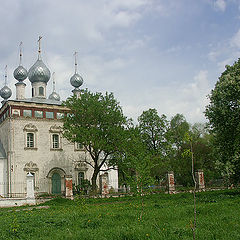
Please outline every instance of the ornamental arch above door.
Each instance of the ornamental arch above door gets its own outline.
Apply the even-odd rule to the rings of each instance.
[[[61,194],[65,192],[65,178],[66,174],[64,170],[60,168],[54,168],[50,170],[47,176],[48,177],[50,181],[49,182],[49,193],[54,194]]]

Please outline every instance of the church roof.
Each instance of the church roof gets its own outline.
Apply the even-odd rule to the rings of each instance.
[[[0,158],[6,158],[6,154],[2,144],[0,140]]]
[[[62,101],[58,101],[53,99],[35,98],[29,98],[25,99],[21,99],[19,100],[15,99],[10,101],[19,102],[35,103],[45,104],[56,105],[62,106],[60,105],[62,105]]]

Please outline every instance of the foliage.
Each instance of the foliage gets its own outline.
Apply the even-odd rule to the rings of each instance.
[[[240,59],[231,66],[226,66],[226,69],[221,75],[210,95],[209,94],[210,104],[206,108],[205,114],[209,121],[209,125],[214,137],[215,154],[220,162],[224,163],[223,167],[224,166],[233,166],[232,172],[234,172],[233,177],[234,175],[235,180],[239,180],[240,178],[240,123],[239,119],[240,113]]]
[[[124,151],[115,157],[121,158],[121,161],[117,161],[122,163],[119,166],[121,170],[124,174],[126,183],[131,186],[131,191],[139,191],[140,187],[142,189],[149,185],[153,183],[153,180],[150,175],[150,171],[152,166],[151,160],[151,156],[147,150],[145,145],[142,141],[140,133],[139,128],[132,126],[128,128],[128,138],[124,146]]]
[[[171,119],[170,123],[170,127],[168,133],[169,138],[174,148],[176,148],[177,150],[181,150],[180,149],[185,142],[185,134],[189,131],[190,127],[190,124],[187,122],[185,117],[181,114],[177,114]]]
[[[125,132],[126,118],[123,114],[122,109],[112,93],[107,93],[104,95],[101,93],[92,93],[86,89],[87,90],[82,90],[80,99],[75,96],[71,97],[64,102],[64,106],[69,107],[70,113],[64,117],[64,126],[63,124],[64,136],[70,141],[80,143],[89,154],[92,160],[91,162],[86,159],[82,160],[90,165],[94,170],[91,180],[92,180],[92,185],[93,191],[96,191],[96,182],[97,176],[105,163],[109,163],[111,158],[112,154],[118,151],[124,140]],[[111,165],[114,165],[113,161]]]
[[[167,134],[169,122],[167,120],[166,116],[164,115],[159,116],[156,109],[150,109],[143,112],[138,118],[138,127],[140,132],[140,136],[145,147],[145,151],[147,151],[150,159],[151,166],[150,173],[152,177],[155,177],[158,182],[160,181],[169,169],[169,156],[170,146],[169,142],[167,138]]]
[[[193,150],[195,158],[195,169],[203,169],[206,181],[211,180],[214,178],[218,178],[219,176],[218,172],[215,167],[215,158],[213,154],[212,135],[208,131],[206,124],[196,123],[192,126],[188,123],[183,115],[178,114],[172,118],[169,131],[169,138],[172,143],[173,150],[172,151],[171,167],[174,172],[177,183],[186,186],[192,186],[192,175],[191,162],[189,162],[189,157],[185,153],[190,150],[190,145],[189,138],[186,138],[186,134],[187,135],[191,136]]]
[[[90,181],[86,179],[82,179],[80,184],[79,184],[75,186],[75,185],[73,186],[74,192],[74,194],[87,194],[90,189],[91,189],[91,185]]]
[[[151,155],[162,155],[165,153],[167,144],[166,134],[168,126],[168,122],[166,116],[164,115],[159,116],[156,109],[150,109],[148,110],[143,112],[138,119],[139,127],[140,133],[141,131],[141,136],[143,141],[146,145],[147,149],[153,154]]]
[[[138,125],[142,141],[145,146],[145,151],[147,151],[150,157],[149,161],[152,167],[150,173],[152,177],[156,177],[159,183],[165,179],[166,172],[170,171],[174,171],[177,183],[186,186],[192,186],[192,172],[191,165],[188,158],[183,153],[190,147],[189,143],[186,139],[186,134],[190,133],[193,139],[192,143],[196,159],[196,169],[203,169],[205,174],[206,180],[219,177],[215,168],[215,159],[213,153],[212,136],[208,131],[206,124],[198,123],[191,125],[182,114],[177,114],[168,121],[165,115],[159,116],[156,109],[150,109],[143,112],[138,119]]]

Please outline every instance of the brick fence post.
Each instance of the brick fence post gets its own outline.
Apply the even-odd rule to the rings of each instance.
[[[174,176],[174,172],[173,171],[169,171],[167,174],[167,181],[168,189],[168,193],[172,194],[175,190]]]
[[[72,177],[73,176],[69,175],[65,177],[65,183],[66,189],[65,194],[66,198],[73,199],[73,188],[72,181]]]
[[[199,169],[195,172],[195,173],[197,184],[197,189],[201,190],[205,189],[204,174],[203,170]]]

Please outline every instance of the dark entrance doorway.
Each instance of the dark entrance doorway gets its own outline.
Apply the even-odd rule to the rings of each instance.
[[[56,173],[53,174],[51,180],[52,178],[52,194],[61,194],[61,178],[60,174]]]

